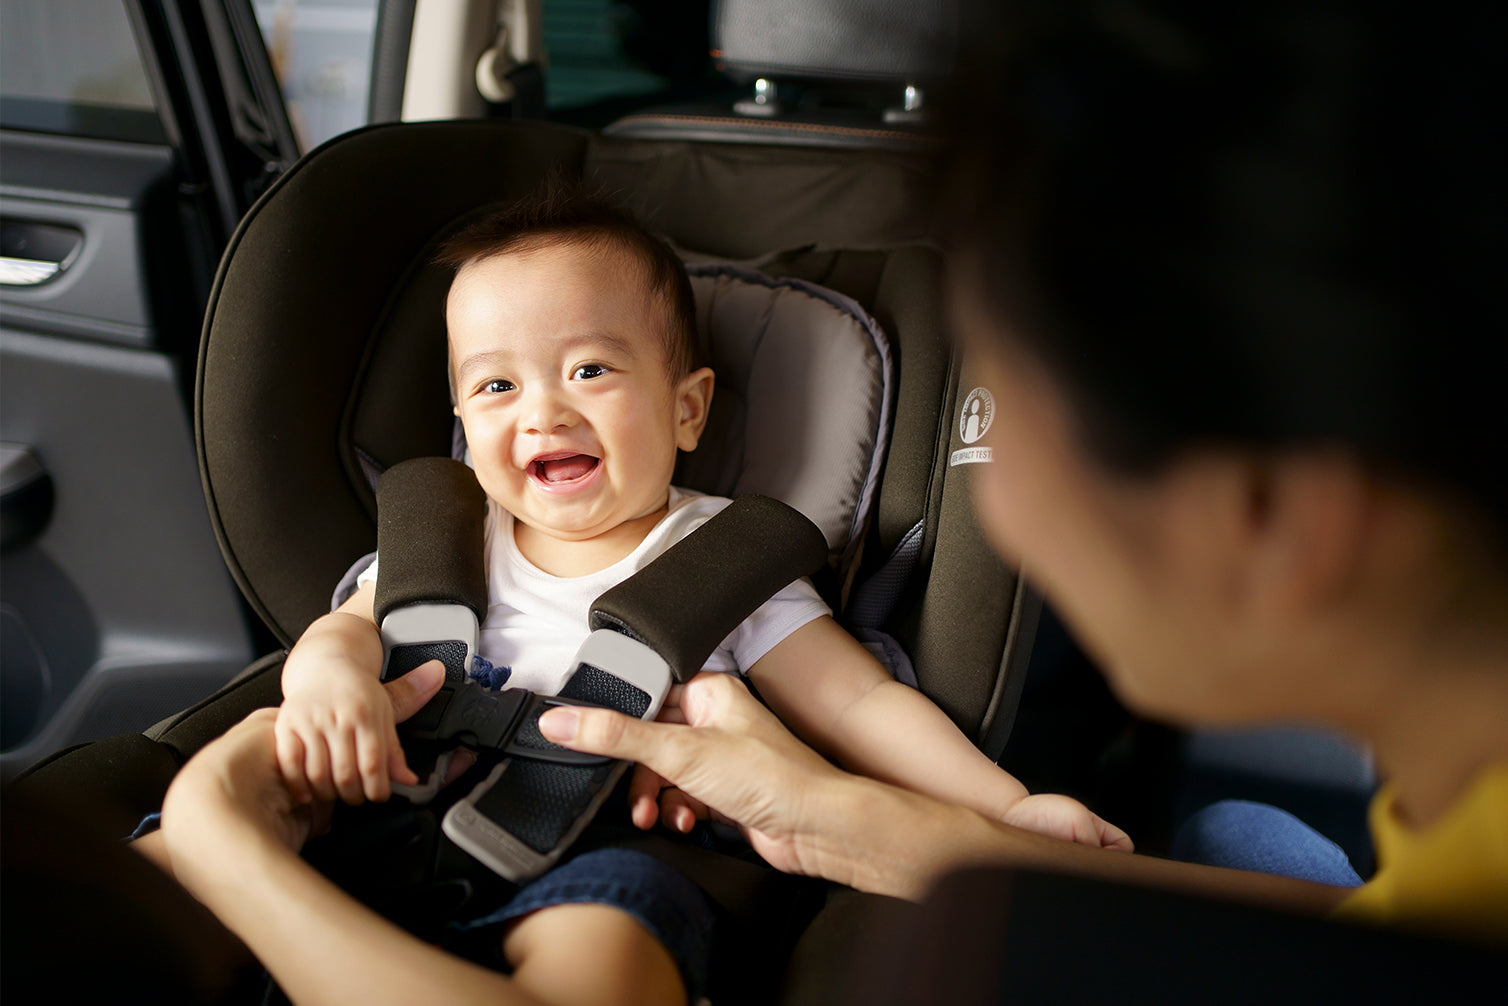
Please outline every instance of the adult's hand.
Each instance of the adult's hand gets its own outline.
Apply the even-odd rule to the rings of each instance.
[[[975,813],[840,771],[798,740],[731,675],[707,673],[671,693],[685,722],[646,722],[607,710],[584,707],[556,707],[540,718],[539,727],[548,739],[575,749],[638,762],[667,780],[716,816],[739,826],[757,852],[783,872],[820,877],[873,892],[918,897],[939,870],[962,859],[974,860],[995,841],[993,826]]]
[[[172,783],[163,803],[162,831],[174,875],[196,893],[237,871],[241,859],[263,842],[297,852],[308,839],[329,823],[330,803],[301,801],[289,788],[278,766],[274,728],[278,710],[261,708],[192,757]],[[384,686],[399,722],[421,709],[443,683],[443,668],[436,661]]]
[[[849,779],[793,736],[732,675],[705,673],[673,690],[668,702],[679,706],[684,723],[649,722],[588,707],[556,707],[540,718],[539,727],[546,737],[564,746],[641,763],[707,807],[715,815],[739,826],[757,851],[776,868],[786,872],[822,876],[818,831],[809,817],[822,789]]]
[[[164,806],[162,831],[176,877],[251,949],[293,1001],[301,1003],[412,1002],[440,997],[450,1002],[526,1003],[537,1006],[540,1000],[508,978],[454,956],[409,934],[348,895],[295,854],[334,804],[330,802],[300,803],[286,784],[276,762],[275,709],[255,713],[190,759],[170,789]],[[444,677],[415,669],[388,689],[399,720],[417,711],[438,688]]]

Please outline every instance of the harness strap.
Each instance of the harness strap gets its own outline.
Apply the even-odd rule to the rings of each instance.
[[[379,481],[379,548],[383,565],[376,603],[385,649],[383,680],[389,680],[436,656],[446,663],[447,679],[439,694],[401,729],[410,754],[435,766],[428,783],[406,794],[424,801],[436,795],[443,770],[434,752],[463,743],[480,750],[487,775],[443,814],[443,835],[501,876],[518,882],[547,870],[576,839],[627,769],[627,764],[568,750],[548,742],[537,729],[538,716],[552,705],[578,703],[608,707],[638,717],[654,717],[674,680],[689,681],[727,635],[781,588],[826,563],[826,538],[808,519],[783,502],[751,495],[734,501],[637,573],[599,597],[590,611],[591,634],[578,652],[575,666],[558,696],[539,696],[520,689],[487,690],[468,677],[486,607],[484,548],[485,501],[471,468],[447,458],[422,458],[395,465]]]
[[[812,522],[788,505],[769,497],[745,494],[634,575],[600,595],[590,611],[591,628],[612,628],[647,644],[670,664],[677,681],[684,683],[697,673],[724,638],[767,600],[795,580],[824,566],[828,553],[826,539]]]

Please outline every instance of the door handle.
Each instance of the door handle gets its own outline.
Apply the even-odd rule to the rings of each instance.
[[[15,286],[34,286],[48,281],[66,270],[77,258],[84,241],[84,234],[76,228],[54,224],[6,219],[0,221],[0,284]]]

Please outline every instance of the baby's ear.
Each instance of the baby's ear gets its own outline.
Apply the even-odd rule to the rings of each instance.
[[[677,435],[676,444],[679,449],[688,452],[695,449],[706,424],[713,395],[715,378],[711,368],[704,367],[693,371],[679,382],[676,389]]]

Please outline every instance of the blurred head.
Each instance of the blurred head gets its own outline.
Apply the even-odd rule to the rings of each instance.
[[[956,328],[997,380],[997,464],[980,473],[982,518],[1003,548],[1022,557],[1106,662],[1163,659],[1146,637],[1162,625],[1168,647],[1200,627],[1169,623],[1219,597],[1156,596],[1170,586],[1168,563],[1205,564],[1216,579],[1221,529],[1207,528],[1208,556],[1166,526],[1176,513],[1186,531],[1223,510],[1193,504],[1195,482],[1207,501],[1230,489],[1250,523],[1303,496],[1307,522],[1361,480],[1416,493],[1456,519],[1461,549],[1501,554],[1508,527],[1508,468],[1495,389],[1504,371],[1505,202],[1502,88],[1488,6],[1313,3],[1100,2],[1011,5],[1013,21],[963,33],[993,49],[968,61],[958,83],[945,211],[955,276]],[[1033,410],[1014,427],[1037,429],[1036,443],[1005,443],[1009,408]],[[1027,483],[1011,456],[1022,465],[1046,466]]]

